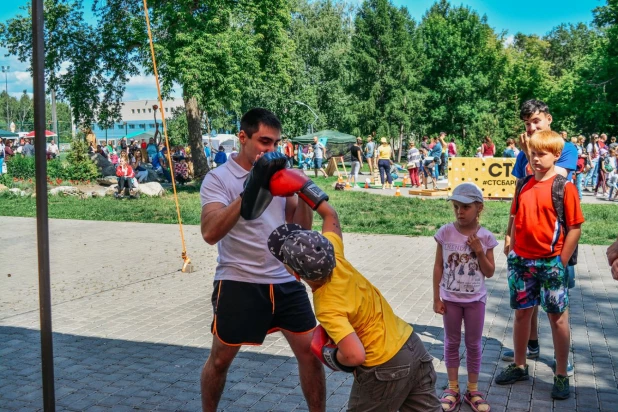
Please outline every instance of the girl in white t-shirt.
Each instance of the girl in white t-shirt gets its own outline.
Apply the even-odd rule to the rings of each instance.
[[[456,187],[448,200],[452,201],[456,221],[441,227],[434,236],[437,243],[437,248],[433,276],[434,312],[443,315],[444,329],[444,359],[447,369],[449,384],[440,398],[444,412],[458,409],[462,399],[458,383],[458,371],[460,364],[459,348],[461,340],[461,326],[463,320],[464,325],[468,378],[467,389],[463,399],[476,411],[487,412],[490,408],[482,393],[478,391],[478,380],[481,364],[482,339],[487,293],[484,280],[493,276],[495,269],[493,250],[498,244],[493,234],[479,225],[479,217],[483,209],[483,196],[481,190],[473,183],[463,183]]]

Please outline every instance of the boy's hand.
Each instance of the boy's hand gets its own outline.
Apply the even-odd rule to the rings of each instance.
[[[567,268],[569,259],[570,259],[570,256],[565,258],[565,256],[561,255],[560,254],[560,259],[562,264],[565,269]]]
[[[468,236],[467,242],[466,242],[469,247],[478,255],[479,255],[483,253],[483,248],[481,243],[480,240],[476,234],[471,234],[473,235]]]
[[[520,148],[522,150],[525,152],[527,151],[529,142],[530,140],[530,136],[525,132],[521,134],[520,134],[519,138]]]
[[[510,235],[505,235],[503,252],[505,256],[509,256],[508,255],[510,251],[510,247],[511,239]]]
[[[618,281],[618,259],[616,259],[613,263],[611,267],[611,270],[613,279]]]
[[[435,300],[434,299],[433,309],[435,313],[443,315],[446,313],[446,308],[444,302],[439,299]]]

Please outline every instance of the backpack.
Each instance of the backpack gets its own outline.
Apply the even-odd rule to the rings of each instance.
[[[565,187],[567,180],[563,175],[556,175],[551,187],[552,197],[552,203],[558,219],[561,229],[564,233],[565,239],[567,234],[567,228],[564,211],[564,197]],[[534,176],[533,175],[529,175],[517,181],[514,200],[515,202],[515,212],[517,212],[519,207],[519,196],[522,189]],[[568,262],[568,266],[573,266],[577,264],[578,251],[578,247],[577,245],[574,251]]]
[[[603,165],[605,172],[611,173],[614,169],[612,165],[611,164],[609,157],[606,157],[603,162],[605,163]]]

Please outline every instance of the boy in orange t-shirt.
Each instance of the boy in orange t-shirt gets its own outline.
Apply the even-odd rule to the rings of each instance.
[[[564,189],[564,218],[567,228],[562,227],[552,202],[552,185],[557,175],[554,167],[562,152],[564,141],[559,134],[551,131],[541,131],[534,134],[530,140],[531,155],[530,162],[535,175],[521,190],[518,201],[512,203],[511,214],[514,218],[511,235],[512,242],[507,260],[511,308],[516,309],[513,327],[514,353],[514,362],[505,368],[495,380],[497,384],[509,384],[529,378],[526,360],[526,347],[530,333],[530,320],[535,306],[540,304],[548,315],[551,326],[556,358],[556,373],[551,396],[555,399],[566,399],[570,396],[569,381],[566,371],[570,340],[569,323],[565,312],[569,305],[567,264],[578,243],[584,218],[581,210],[577,189],[570,181],[566,183]]]

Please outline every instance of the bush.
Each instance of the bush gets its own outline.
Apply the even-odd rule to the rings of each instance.
[[[88,154],[88,146],[84,141],[78,140],[74,140],[71,145],[71,149],[67,156],[68,165],[65,170],[66,172],[65,179],[74,180],[94,180],[100,175],[95,164],[91,160]]]
[[[52,159],[47,162],[47,176],[54,179],[69,179],[68,172],[68,163],[59,159]]]
[[[95,164],[90,159],[87,153],[87,147],[85,143],[77,140],[71,144],[71,150],[67,156],[67,160],[65,161],[58,158],[47,161],[47,176],[52,179],[71,180],[80,180],[84,181],[93,180],[100,176]],[[35,158],[17,155],[8,159],[7,164],[8,177],[4,178],[11,181],[15,178],[20,179],[35,179]]]
[[[16,178],[26,179],[30,179],[35,177],[35,157],[23,157],[18,155],[7,159],[7,170],[9,175]]]
[[[0,175],[0,184],[1,184],[9,188],[12,188],[13,186],[13,177],[7,173]]]

